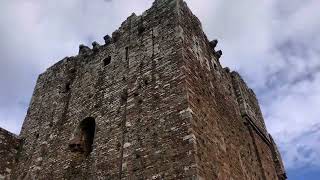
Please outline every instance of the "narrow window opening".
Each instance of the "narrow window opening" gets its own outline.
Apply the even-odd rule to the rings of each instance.
[[[71,86],[70,83],[67,83],[65,87],[65,92],[69,92],[71,90]]]
[[[130,59],[129,58],[129,47],[126,47],[125,49],[126,53],[125,51],[126,55],[126,60]]]
[[[104,67],[105,66],[106,66],[110,64],[111,62],[111,56],[109,56],[103,60]]]
[[[126,102],[128,97],[128,94],[126,90],[123,90],[122,94],[121,95],[121,104],[127,103]]]
[[[96,124],[95,123],[95,119],[91,117],[89,117],[81,121],[81,122],[78,127],[74,136],[71,140],[69,147],[72,152],[77,152],[82,153],[86,155],[89,155],[91,152],[94,139],[95,129]]]
[[[142,26],[144,25],[140,25],[138,28],[138,35],[141,35],[145,30],[146,29]]]

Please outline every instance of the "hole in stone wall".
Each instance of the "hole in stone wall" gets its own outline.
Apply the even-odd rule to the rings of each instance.
[[[111,56],[109,56],[103,60],[104,67],[105,66],[106,66],[110,64],[111,62]]]
[[[137,153],[135,155],[136,160],[137,158],[138,160],[141,156]]]
[[[149,84],[148,79],[145,79],[144,82],[145,85],[147,86]]]
[[[67,83],[65,87],[65,92],[67,92],[71,90],[71,84],[69,83]]]
[[[139,25],[138,30],[138,34],[141,35],[145,30],[146,29],[142,26],[144,25]]]
[[[74,136],[71,140],[69,146],[70,150],[73,152],[79,152],[88,155],[91,153],[94,139],[95,130],[96,126],[95,119],[91,117],[87,117],[89,118],[84,119],[79,125],[77,130]]]
[[[126,60],[128,60],[129,56],[129,47],[126,47],[125,50]]]
[[[73,74],[77,73],[76,72],[76,71],[73,67],[71,70],[70,68],[70,73]]]
[[[121,95],[121,104],[123,104],[127,101],[128,95],[127,91],[125,90],[124,89]]]

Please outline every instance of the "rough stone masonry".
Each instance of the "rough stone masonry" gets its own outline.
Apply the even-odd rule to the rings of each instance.
[[[214,50],[217,44],[216,40],[209,42],[201,27],[201,24],[182,0],[156,0],[151,7],[140,16],[133,14],[110,36],[104,36],[105,44],[92,43],[93,49],[80,44],[78,56],[65,58],[48,69],[39,76],[29,108],[19,137],[1,129],[0,134],[0,179],[26,180],[33,179],[47,180],[54,179],[72,179],[76,180],[93,179],[165,180],[170,179],[205,180],[285,180],[286,174],[279,152],[271,136],[267,131],[257,99],[254,93],[246,84],[237,72],[230,72],[229,68],[223,68],[219,62],[222,52]]]

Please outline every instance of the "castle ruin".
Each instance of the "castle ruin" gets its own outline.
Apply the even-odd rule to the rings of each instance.
[[[284,180],[286,175],[278,149],[271,136],[267,131],[257,98],[238,73],[222,67],[219,61],[222,52],[215,49],[217,40],[209,42],[201,27],[201,23],[182,0],[156,0],[151,7],[140,16],[133,14],[110,36],[104,36],[105,44],[92,43],[93,49],[80,44],[78,56],[65,58],[48,69],[39,76],[20,135],[16,136],[0,128],[0,179],[29,180],[72,179],[76,180],[95,179],[164,180],[171,179],[204,180]]]

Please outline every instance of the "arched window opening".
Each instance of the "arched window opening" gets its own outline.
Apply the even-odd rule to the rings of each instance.
[[[91,117],[84,119],[79,125],[70,142],[69,147],[72,152],[77,152],[82,153],[88,155],[91,153],[94,139],[95,129],[96,124],[95,123],[95,119]]]

